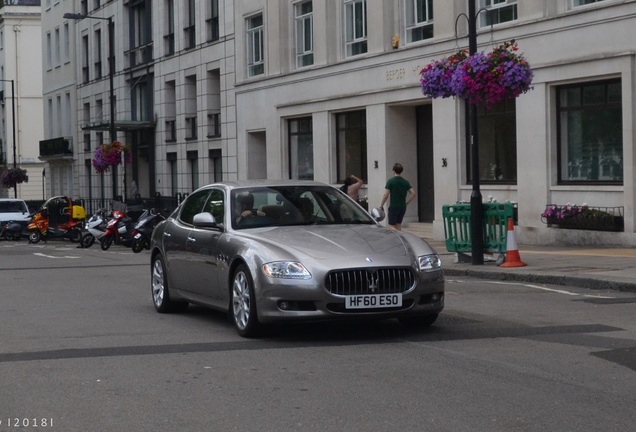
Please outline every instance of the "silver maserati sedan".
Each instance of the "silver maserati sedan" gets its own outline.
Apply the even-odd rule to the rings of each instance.
[[[151,287],[154,306],[159,313],[186,311],[190,303],[204,306],[227,312],[239,334],[244,337],[255,337],[264,324],[284,321],[310,321],[359,318],[397,318],[404,326],[431,326],[444,306],[444,276],[439,255],[422,239],[411,234],[391,230],[380,225],[381,215],[374,218],[339,189],[319,182],[282,180],[277,181],[226,182],[204,186],[187,197],[172,214],[153,231],[151,246]]]

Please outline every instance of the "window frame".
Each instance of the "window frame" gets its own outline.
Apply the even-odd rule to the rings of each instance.
[[[434,37],[433,32],[434,19],[433,10],[433,0],[404,0],[404,10],[405,36],[406,44],[418,42]],[[418,3],[424,3],[426,20],[422,21],[418,21],[419,10]],[[417,39],[413,37],[413,34],[420,31],[422,32],[422,37]],[[430,36],[427,37],[423,35],[430,26]]]
[[[264,74],[264,64],[265,60],[264,47],[264,15],[261,13],[245,18],[246,32],[246,60],[248,77],[254,77]],[[257,22],[260,18],[260,24]]]
[[[514,22],[518,20],[518,0],[468,0],[471,1],[477,1],[478,10],[484,9],[486,13],[479,13],[479,27],[481,28],[495,26],[506,23]],[[502,21],[500,15],[504,9],[511,9],[513,18]]]
[[[367,0],[343,0],[343,12],[344,50],[344,54],[346,58],[354,57],[360,55],[366,54],[368,51],[367,13]],[[357,5],[361,5],[361,11],[356,10]],[[356,20],[360,21],[361,26],[356,25]],[[361,12],[362,17],[357,18]]]
[[[296,68],[300,68],[310,66],[314,64],[313,14],[313,5],[312,0],[304,0],[294,4],[295,51]],[[310,5],[311,10],[307,12],[303,12],[303,6]]]
[[[314,167],[313,144],[313,119],[310,115],[304,117],[292,118],[287,120],[288,143],[288,161],[289,179],[302,180],[314,180]],[[308,169],[306,174],[301,173],[301,154],[310,156],[307,162]],[[301,145],[310,148],[311,154],[307,149],[301,152]],[[303,122],[307,122],[308,128],[303,128]],[[303,141],[303,138],[308,139],[307,141]]]
[[[624,110],[622,98],[622,78],[612,78],[601,80],[593,80],[557,86],[556,91],[557,140],[557,185],[616,185],[620,186],[624,185],[625,177],[625,165],[623,139],[624,141],[622,119]],[[619,131],[620,135],[618,141],[621,152],[620,156],[621,176],[621,180],[601,179],[575,179],[567,178],[567,169],[564,164],[570,165],[570,155],[564,154],[567,150],[563,147],[569,143],[564,143],[563,133],[562,128],[564,127],[562,117],[562,113],[573,111],[604,111],[617,108],[620,109],[620,127]],[[585,94],[584,89],[590,87],[599,86],[600,84],[604,87],[604,96],[605,100],[602,104],[584,103]],[[579,88],[581,102],[578,106],[570,105],[566,107],[562,105],[562,90],[574,89]],[[609,93],[608,91],[609,87],[617,84],[621,87],[618,92],[619,101],[609,103],[608,98]],[[600,172],[602,168],[600,162],[597,166]],[[606,126],[603,130],[610,131]],[[580,142],[582,148],[585,144]]]

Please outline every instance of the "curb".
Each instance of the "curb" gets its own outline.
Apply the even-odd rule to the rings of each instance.
[[[549,275],[522,273],[507,273],[494,271],[482,270],[477,271],[469,269],[450,269],[447,267],[443,267],[445,276],[461,276],[472,277],[482,279],[489,279],[501,281],[511,281],[579,287],[597,291],[606,290],[612,290],[624,292],[632,292],[636,293],[636,283],[620,281],[613,281],[605,279],[590,279],[589,277],[558,275]]]

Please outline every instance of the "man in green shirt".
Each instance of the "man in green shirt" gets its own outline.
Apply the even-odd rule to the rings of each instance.
[[[388,224],[391,229],[397,230],[401,230],[401,226],[406,210],[407,206],[415,197],[416,193],[408,181],[401,176],[404,167],[399,163],[394,163],[393,170],[394,176],[387,181],[381,203],[380,208],[384,210],[384,205],[389,198],[388,219]]]

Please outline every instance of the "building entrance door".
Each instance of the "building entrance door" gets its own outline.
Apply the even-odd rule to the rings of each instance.
[[[432,105],[417,106],[416,111],[417,137],[418,180],[417,182],[418,206],[418,218],[419,222],[433,222],[435,217],[434,175],[433,142]]]

